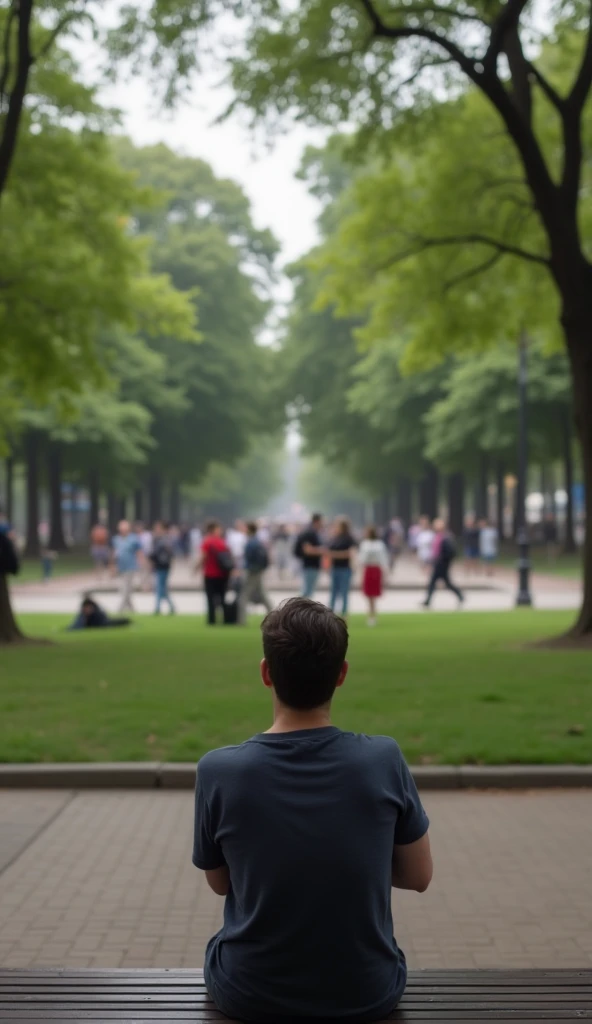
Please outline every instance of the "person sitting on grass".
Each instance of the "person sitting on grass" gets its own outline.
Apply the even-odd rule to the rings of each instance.
[[[212,891],[225,897],[224,926],[207,944],[204,979],[217,1008],[231,1019],[271,1024],[297,1020],[371,1022],[387,1017],[398,1004],[406,985],[406,962],[393,934],[391,886],[425,892],[433,875],[427,819],[413,779],[397,743],[390,737],[348,733],[330,724],[333,693],[344,684],[347,672],[348,632],[346,622],[321,604],[302,597],[289,599],[267,615],[262,625],[263,644],[262,679],[273,699],[273,726],[245,742],[206,753],[197,766],[193,863],[204,872]]]
[[[68,628],[70,631],[91,628],[117,627],[130,625],[132,620],[124,617],[118,618],[110,618],[107,614],[88,594],[83,600],[78,614],[75,619]]]

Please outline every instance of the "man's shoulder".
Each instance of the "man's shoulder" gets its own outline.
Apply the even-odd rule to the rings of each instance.
[[[242,743],[214,749],[205,754],[198,762],[197,771],[205,778],[218,777],[229,769],[234,771],[240,765],[257,754],[258,746],[249,739]]]

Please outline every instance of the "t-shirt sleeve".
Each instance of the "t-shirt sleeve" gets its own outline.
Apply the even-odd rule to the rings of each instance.
[[[194,829],[193,862],[196,867],[205,871],[214,870],[223,866],[225,862],[220,843],[215,839],[215,827],[200,779],[200,772],[198,766],[195,794],[195,808]]]
[[[396,822],[394,841],[395,845],[406,845],[417,841],[423,837],[429,828],[429,820],[421,802],[414,779],[403,757],[401,755],[400,766],[400,781],[403,804],[401,813]]]

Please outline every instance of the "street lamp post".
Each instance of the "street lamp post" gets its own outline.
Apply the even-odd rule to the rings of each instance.
[[[527,341],[525,332],[522,332],[519,345],[518,386],[518,460],[517,503],[517,540],[519,552],[518,565],[518,591],[516,599],[516,606],[532,606],[532,601],[529,586],[530,567],[529,548],[526,514],[527,475],[528,469],[527,406]]]

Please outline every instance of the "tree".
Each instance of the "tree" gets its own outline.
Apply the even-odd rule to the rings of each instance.
[[[167,43],[177,69],[188,70],[197,34],[208,18],[231,10],[246,21],[246,44],[229,59],[237,106],[248,108],[256,119],[272,111],[281,117],[294,116],[319,124],[355,123],[369,136],[407,117],[415,121],[435,93],[461,91],[469,83],[487,101],[515,155],[528,194],[541,244],[534,252],[495,236],[495,221],[486,235],[456,233],[451,237],[474,253],[475,267],[499,254],[538,263],[556,288],[561,328],[571,365],[576,426],[582,449],[587,500],[583,607],[571,636],[584,636],[592,632],[592,310],[592,265],[582,229],[582,204],[588,172],[584,141],[584,117],[592,85],[592,3],[555,7],[551,26],[548,13],[519,0],[434,3],[423,0],[410,4],[397,0],[304,0],[295,7],[267,0],[245,4],[195,0],[182,3],[175,29],[171,29],[170,9],[156,2],[139,9],[125,8],[122,48],[138,47],[150,31],[156,45]],[[551,119],[556,127],[554,145],[549,147],[542,123]],[[451,238],[430,238],[430,245],[451,245]],[[565,72],[565,54],[572,60],[569,75]]]

